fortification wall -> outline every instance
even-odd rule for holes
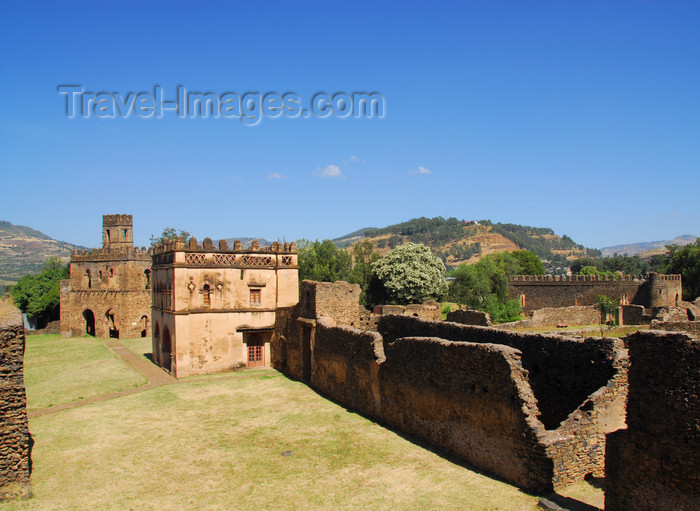
[[[28,428],[28,421],[26,409],[26,395],[23,377],[23,360],[25,344],[24,328],[21,314],[18,309],[0,302],[0,501],[15,498],[28,496],[31,492],[29,483],[31,467],[30,452],[31,438]]]
[[[645,280],[637,280],[629,276],[624,276],[617,280],[608,277],[594,276],[515,276],[510,279],[508,285],[509,298],[520,299],[524,313],[529,313],[538,309],[593,305],[597,295],[604,295],[624,303],[631,303],[645,305],[649,300],[648,287]]]
[[[688,511],[700,509],[700,395],[697,390],[700,386],[700,339],[679,333],[641,331],[627,337],[630,359],[629,382],[629,395],[627,407],[627,429],[608,434],[608,450],[606,458],[606,511],[646,511],[659,510]]]

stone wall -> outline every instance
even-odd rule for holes
[[[700,321],[663,321],[655,320],[651,322],[650,329],[677,332],[687,332],[700,337]]]
[[[700,509],[700,374],[700,339],[679,333],[640,332],[627,336],[630,360],[629,381],[629,395],[627,407],[627,428],[608,435],[608,449],[606,459],[606,511],[644,511],[661,510],[688,511]]]
[[[467,309],[459,309],[459,310],[448,312],[446,318],[447,321],[468,325],[481,326],[491,326],[492,324],[490,316],[488,313],[482,311]]]
[[[23,361],[25,342],[23,322],[21,315],[17,309],[7,304],[0,303],[0,501],[12,498],[29,496],[31,492],[29,484],[31,467],[30,454],[31,437],[28,428],[28,421],[26,409],[26,395],[23,377]]]
[[[619,308],[619,313],[618,323],[621,325],[639,325],[649,323],[649,319],[645,317],[645,308],[640,305],[621,305]]]
[[[598,324],[600,317],[600,312],[593,306],[569,306],[571,307],[553,308],[544,308],[533,311],[530,321],[533,326],[548,325],[556,325],[562,323],[570,325],[583,325]]]
[[[543,492],[581,479],[588,474],[604,475],[605,433],[624,427],[624,403],[626,395],[626,357],[622,342],[616,339],[573,339],[533,334],[521,334],[399,315],[381,316],[378,321],[378,333],[339,325],[335,318],[304,316],[304,305],[290,311],[278,320],[275,345],[282,355],[273,359],[277,368],[312,385],[322,393],[348,407],[424,440],[512,483],[532,491]]]
[[[524,312],[529,313],[535,310],[545,308],[557,308],[573,306],[593,305],[597,295],[605,295],[622,303],[629,303],[645,305],[649,302],[649,286],[646,281],[626,276],[618,280],[597,276],[515,276],[510,279],[508,285],[508,293],[511,298],[520,299]]]

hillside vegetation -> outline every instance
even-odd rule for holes
[[[6,221],[0,221],[0,289],[5,286],[16,283],[22,276],[40,272],[49,256],[55,256],[65,263],[69,261],[71,249],[84,248],[53,239],[45,234],[29,227],[16,225]]]
[[[502,223],[494,223],[489,220],[467,221],[451,218],[445,219],[441,217],[431,218],[422,217],[382,228],[366,228],[334,240],[337,246],[344,247],[354,244],[363,239],[370,239],[380,253],[384,254],[393,248],[408,242],[425,244],[449,266],[456,267],[463,263],[475,263],[488,254],[519,250],[529,250],[552,266],[566,266],[567,262],[582,257],[599,255],[597,250],[588,249],[576,243],[568,236],[558,236],[549,228],[544,228]]]

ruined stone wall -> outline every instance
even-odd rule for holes
[[[29,480],[31,467],[30,454],[31,437],[28,428],[28,421],[26,409],[26,395],[23,377],[23,361],[25,341],[22,317],[17,309],[7,304],[0,303],[0,501],[7,499],[26,496],[30,494]]]
[[[661,321],[655,320],[651,322],[650,328],[653,330],[659,330],[677,332],[687,332],[696,336],[700,336],[700,321]]]
[[[275,358],[281,370],[312,385],[325,395],[353,409],[412,434],[473,464],[532,491],[546,491],[581,479],[588,474],[604,475],[605,433],[624,427],[624,405],[626,394],[626,355],[619,339],[573,339],[533,334],[521,334],[399,315],[381,316],[376,333],[337,325],[334,319],[304,317],[304,303],[297,308],[284,315],[276,325],[277,347],[284,354]]]
[[[316,282],[305,280],[301,283],[300,301],[302,305],[302,317],[313,318],[325,317],[332,320],[338,324],[355,326],[360,323],[359,299],[362,288],[358,285],[340,281],[334,283],[326,282]]]
[[[627,407],[627,428],[608,435],[608,449],[606,459],[606,511],[644,511],[661,510],[688,511],[700,509],[700,374],[700,339],[679,333],[651,332],[640,331],[627,337],[630,359],[629,382],[629,395]]]
[[[468,325],[481,326],[492,326],[490,315],[486,312],[468,309],[460,309],[458,310],[447,313],[446,320],[452,322]]]
[[[316,325],[314,341],[311,380],[312,386],[348,408],[376,417],[381,416],[381,401],[377,376],[379,365],[385,360],[382,339],[378,332],[370,332],[352,328],[335,328],[328,322],[320,318]]]
[[[641,325],[649,322],[649,320],[645,318],[644,307],[640,305],[623,305],[619,306],[618,321],[619,325]]]

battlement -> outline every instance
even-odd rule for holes
[[[662,274],[650,273],[650,280],[654,279],[658,281],[658,280],[669,281],[681,281],[681,275],[679,274]]]
[[[120,246],[114,247],[103,247],[99,248],[71,250],[71,262],[97,261],[114,260],[150,260],[152,250],[145,247]]]
[[[274,242],[268,247],[261,248],[258,241],[254,240],[249,249],[243,251],[240,239],[236,239],[232,248],[228,247],[226,240],[220,240],[217,247],[209,237],[205,238],[200,246],[195,237],[191,237],[188,243],[178,240],[167,240],[154,246],[152,254],[157,255],[172,252],[214,252],[232,254],[272,253],[297,254],[297,247],[295,242],[287,243]]]
[[[569,276],[563,275],[517,275],[509,278],[509,282],[518,284],[537,283],[550,283],[554,282],[571,283],[614,281],[626,281],[643,282],[643,280],[631,275],[620,275],[616,276],[600,275],[573,275]],[[661,275],[658,277],[681,277],[674,275]],[[667,279],[671,281],[676,279]]]
[[[103,227],[109,227],[133,226],[133,216],[129,214],[110,214],[108,215],[103,215]]]

